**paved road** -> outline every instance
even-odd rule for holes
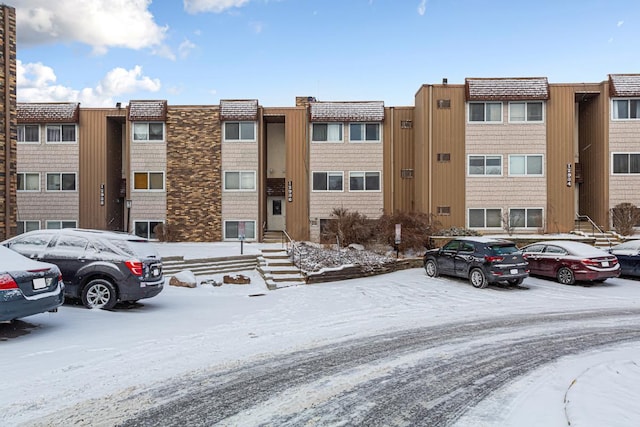
[[[326,426],[357,425],[377,426],[452,425],[464,413],[498,388],[539,367],[560,357],[614,344],[640,340],[640,309],[634,310],[590,311],[513,316],[400,331],[284,355],[228,370],[195,375],[126,397],[128,420],[119,422],[124,426],[188,425],[192,426],[233,425],[295,426],[308,425]],[[113,408],[123,409],[122,402]]]

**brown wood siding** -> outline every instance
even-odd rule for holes
[[[414,186],[415,210],[426,213],[429,212],[429,198],[430,156],[428,144],[429,118],[429,110],[430,106],[429,101],[431,86],[423,85],[418,91],[415,96],[415,103],[413,127],[414,139],[414,152],[415,156],[414,165]]]
[[[17,122],[16,83],[16,16],[14,7],[0,5],[0,15],[2,39],[2,54],[0,58],[0,80],[2,87],[0,97],[0,210],[0,241],[16,234],[17,197],[16,192],[17,144],[16,135]]]
[[[609,229],[609,177],[610,159],[608,146],[609,110],[608,83],[603,83],[599,85],[590,85],[586,88],[580,85],[580,90],[586,89],[590,92],[597,92],[601,94],[579,104],[579,145],[580,161],[584,182],[580,186],[579,204],[580,208],[579,214],[588,216],[597,224],[605,229]]]
[[[415,165],[414,160],[413,127],[403,127],[402,122],[414,122],[413,107],[391,107],[385,109],[385,118],[383,126],[383,152],[384,162],[383,181],[384,209],[385,213],[392,213],[398,211],[410,212],[414,210]],[[402,173],[404,169],[413,171],[413,177],[403,178]]]
[[[567,187],[567,165],[571,164],[573,170],[574,158],[575,124],[575,87],[568,85],[550,85],[550,98],[546,105],[547,123],[547,151],[546,155],[547,191],[547,199],[545,231],[551,233],[567,232],[573,230],[575,217],[575,183]]]

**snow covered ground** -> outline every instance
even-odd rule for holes
[[[509,315],[604,309],[640,309],[640,281],[613,278],[598,286],[562,286],[554,282],[536,278],[526,278],[523,290],[492,287],[482,290],[474,289],[465,281],[444,278],[428,279],[422,269],[412,269],[381,276],[269,291],[256,271],[244,273],[251,278],[251,285],[200,286],[194,289],[167,287],[161,294],[135,307],[117,309],[111,312],[66,305],[58,312],[33,316],[11,325],[0,324],[0,379],[0,426],[28,425],[57,411],[61,421],[85,401],[135,392],[178,376],[187,377],[190,373],[235,366],[268,356],[379,333],[458,321]],[[621,427],[640,425],[640,341],[563,358],[541,368],[494,393],[458,421],[459,426],[567,426],[602,426]],[[157,244],[162,256],[183,255],[187,258],[240,254],[239,243],[210,244]],[[245,243],[243,253],[258,253],[261,245]],[[101,418],[98,413],[78,425],[96,425]]]

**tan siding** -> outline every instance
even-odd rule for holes
[[[45,221],[50,220],[59,220],[78,221],[78,216],[79,194],[76,192],[48,192],[30,193],[20,192],[17,194],[18,206],[18,221],[31,220],[36,220],[41,221],[41,228],[45,228]]]
[[[613,153],[640,153],[640,122],[635,120],[627,121],[609,120],[609,154],[608,158],[610,174],[609,196],[610,194],[609,207],[610,209],[621,203],[632,203],[640,207],[640,191],[637,190],[640,186],[640,175],[635,174],[631,175],[613,174],[611,167],[612,157]]]

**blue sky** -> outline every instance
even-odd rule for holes
[[[413,105],[415,93],[422,84],[439,83],[445,76],[451,84],[462,83],[466,77],[548,77],[551,83],[600,82],[611,73],[640,73],[640,58],[635,44],[640,38],[640,3],[636,0],[539,0],[533,3],[505,0],[58,0],[9,0],[5,3],[16,8],[18,23],[18,102],[75,101],[86,107],[109,106],[134,99],[166,99],[171,104],[217,104],[220,99],[258,99],[263,106],[294,106],[296,96],[313,96],[323,101],[383,100],[386,106]]]

